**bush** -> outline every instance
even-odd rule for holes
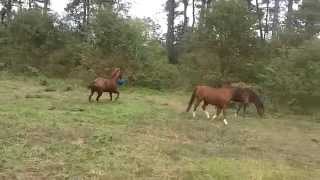
[[[311,99],[318,99],[320,96],[320,79],[315,77],[320,77],[320,50],[320,40],[306,41],[301,47],[295,48],[290,49],[288,53],[288,57],[283,57],[275,58],[265,67],[264,72],[259,75],[263,81],[262,85],[268,89],[275,96],[286,101],[281,101],[293,105],[309,106],[313,106],[317,103]],[[288,103],[290,102],[295,102],[293,103]]]

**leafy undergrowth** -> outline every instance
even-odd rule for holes
[[[189,94],[174,92],[162,92],[145,89],[121,87],[120,100],[113,102],[109,102],[107,93],[102,97],[102,101],[98,103],[89,103],[87,99],[89,92],[76,82],[47,79],[45,84],[41,79],[11,78],[3,75],[0,79],[0,179],[67,179],[74,178],[121,179],[170,179],[237,180],[241,179],[248,180],[267,180],[318,179],[320,175],[320,128],[319,117],[276,114],[269,114],[263,119],[257,118],[254,111],[250,112],[247,118],[235,118],[229,115],[230,125],[224,126],[222,122],[217,120],[208,120],[203,113],[199,112],[196,119],[192,119],[190,114],[184,112],[189,98]]]

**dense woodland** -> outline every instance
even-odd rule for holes
[[[0,0],[0,70],[28,76],[43,76],[59,78],[77,78],[87,82],[98,76],[108,77],[112,67],[121,67],[124,71],[130,85],[162,89],[166,88],[179,89],[190,88],[197,84],[204,84],[216,86],[222,81],[241,81],[251,85],[268,99],[275,103],[281,102],[292,107],[309,105],[313,106],[320,94],[320,42],[318,38],[320,30],[320,0],[168,0],[163,8],[167,13],[167,34],[159,34],[159,25],[151,19],[137,19],[129,16],[130,1],[118,0],[69,0],[66,9],[67,14],[62,17],[50,9],[50,0]]]

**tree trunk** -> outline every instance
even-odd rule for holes
[[[183,34],[187,31],[188,23],[188,18],[187,14],[188,2],[190,0],[183,0],[184,8],[183,14],[184,18],[183,25]]]
[[[17,0],[17,2],[19,7],[19,11],[21,11],[23,7],[24,2],[21,1],[23,0]]]
[[[203,28],[205,23],[205,18],[206,4],[207,0],[201,0],[200,16],[199,23],[200,28]]]
[[[269,8],[270,0],[267,0],[266,14],[265,23],[265,28],[264,39],[266,39],[266,36],[269,32],[269,27],[268,23],[269,19]]]
[[[32,8],[33,0],[28,0],[28,5],[30,10]]]
[[[272,38],[274,39],[278,39],[279,23],[279,16],[280,4],[280,0],[275,0],[274,11],[273,19],[272,32]]]
[[[83,20],[82,25],[83,31],[86,27],[87,23],[87,0],[83,0],[83,18],[82,16]]]
[[[247,2],[248,10],[251,11],[252,9],[252,5],[251,1],[253,0],[247,0]]]
[[[256,11],[258,16],[259,30],[260,34],[260,38],[262,41],[264,36],[263,35],[262,22],[261,13],[260,12],[258,0],[256,0]]]
[[[44,0],[44,5],[43,14],[47,14],[48,10],[48,6],[50,2],[49,1],[51,0]]]
[[[0,10],[1,14],[1,24],[4,24],[5,14],[6,16],[6,11],[3,7],[1,11]]]
[[[207,0],[206,4],[207,3],[206,7],[208,7],[206,8],[210,7],[211,4],[213,0]]]
[[[192,0],[192,19],[193,17],[192,22],[192,30],[194,30],[195,22],[195,0]]]
[[[87,8],[87,25],[89,25],[90,21],[90,12],[91,14],[90,9],[90,3],[91,5],[90,0],[86,0],[87,2],[86,6]]]
[[[168,17],[167,22],[168,20],[168,26],[166,38],[166,43],[168,54],[169,63],[176,64],[177,62],[177,61],[174,44],[175,40],[174,29],[175,9],[175,0],[168,0],[166,6],[167,6],[166,8],[168,12]]]
[[[4,17],[6,14],[7,18],[7,22],[11,20],[12,10],[12,5],[13,7],[12,2],[12,0],[8,0],[6,4],[5,5],[5,12]]]
[[[288,0],[288,9],[287,14],[286,27],[288,31],[292,31],[292,22],[293,24],[292,20],[293,4],[293,0]]]

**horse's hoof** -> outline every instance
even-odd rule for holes
[[[209,112],[206,111],[205,113],[208,119],[210,119],[210,115]]]
[[[213,121],[214,120],[218,117],[215,115],[213,116],[212,117]]]
[[[196,113],[194,111],[193,113],[193,118],[197,117],[196,116]]]
[[[225,125],[228,125],[228,123],[226,119],[223,120],[223,121]]]

